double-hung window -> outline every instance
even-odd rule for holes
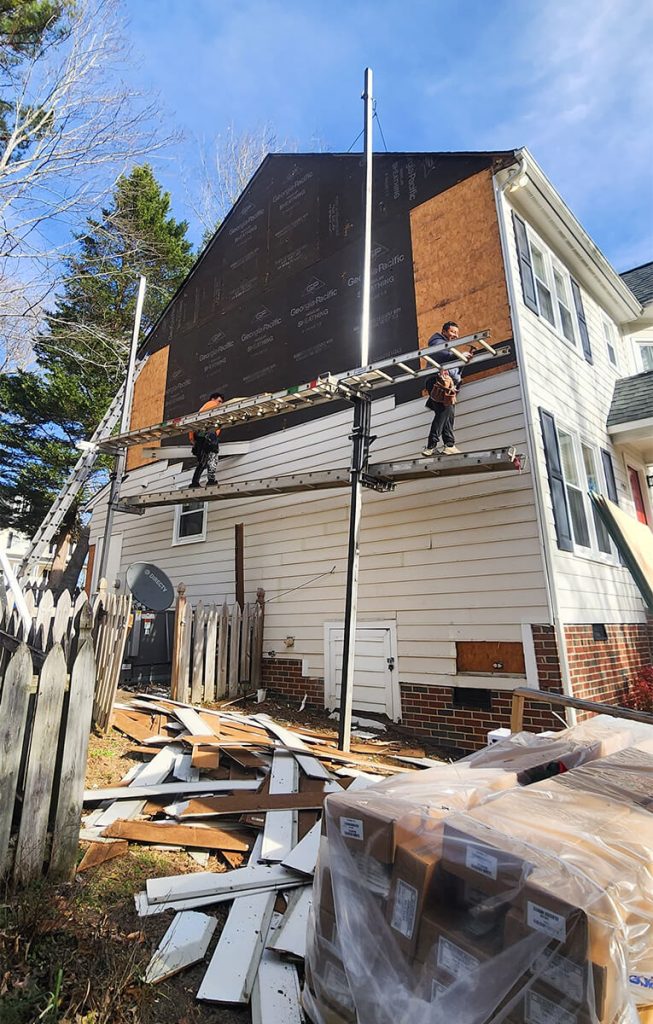
[[[638,345],[642,369],[645,371],[653,370],[653,340],[649,341],[646,341]]]
[[[513,212],[513,219],[524,301],[526,306],[549,324],[566,343],[577,348],[579,340],[586,360],[592,362],[591,346],[580,286],[571,276],[563,265],[517,214]]]
[[[204,541],[206,537],[206,524],[207,512],[206,503],[194,501],[175,506],[175,514],[173,536],[173,544],[184,544]]]
[[[598,450],[578,436],[558,426],[557,430],[563,476],[571,524],[574,547],[582,553],[599,556],[614,556],[615,552],[606,528],[589,496],[589,492],[607,494],[607,487]]]
[[[604,316],[602,316],[603,331],[605,340],[608,357],[610,362],[615,368],[617,367],[616,344],[616,330],[614,324]]]

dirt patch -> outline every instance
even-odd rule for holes
[[[86,778],[86,788],[100,788],[114,785],[141,759],[131,753],[135,745],[134,741],[114,730],[110,730],[107,734],[101,736],[94,734],[90,736]]]

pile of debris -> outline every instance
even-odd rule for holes
[[[143,694],[128,703],[114,706],[113,726],[135,741],[133,752],[143,757],[118,785],[84,792],[84,805],[89,808],[80,837],[89,843],[80,870],[126,852],[129,843],[144,843],[173,850],[184,849],[203,866],[215,869],[148,880],[145,891],[135,895],[138,915],[145,917],[171,910],[176,913],[146,971],[146,981],[159,982],[204,958],[216,927],[216,918],[197,910],[233,900],[229,915],[197,993],[197,999],[230,1004],[250,1004],[254,1022],[303,1021],[298,968],[303,962],[314,872],[319,848],[322,807],[327,794],[361,789],[387,776],[414,771],[387,756],[373,760],[365,754],[391,753],[390,743],[358,741],[358,752],[341,753],[330,739],[309,729],[291,730],[263,714],[244,715],[227,706],[216,710],[197,707]]]

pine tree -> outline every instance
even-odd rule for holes
[[[148,284],[141,331],[145,334],[192,266],[191,243],[186,239],[187,223],[170,217],[170,194],[163,192],[150,167],[143,164],[118,181],[111,204],[98,219],[88,219],[85,232],[77,237],[77,254],[65,264],[65,282],[35,346],[36,368],[0,378],[0,525],[8,525],[31,534],[37,528],[79,453],[74,444],[92,433],[120,386],[128,354],[140,273],[146,276]]]

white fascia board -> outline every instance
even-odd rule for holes
[[[184,911],[177,914],[163,937],[146,970],[144,980],[148,983],[157,983],[196,963],[204,957],[218,922],[215,917],[192,911]]]
[[[601,304],[617,323],[626,324],[640,317],[643,311],[641,304],[587,233],[528,150],[524,148],[516,152],[516,158],[525,159],[528,183],[516,190],[506,192],[507,201],[530,222],[554,248],[558,249],[567,269],[584,284],[588,291],[601,300]],[[510,169],[497,173],[498,182],[503,183],[511,175]]]
[[[240,897],[234,900],[230,913],[197,994],[198,1000],[235,1004],[248,1003],[266,940],[277,894],[273,891]]]
[[[608,432],[610,436],[616,437],[620,434],[636,431],[649,435],[653,438],[653,417],[650,417],[619,423],[608,427]]]

